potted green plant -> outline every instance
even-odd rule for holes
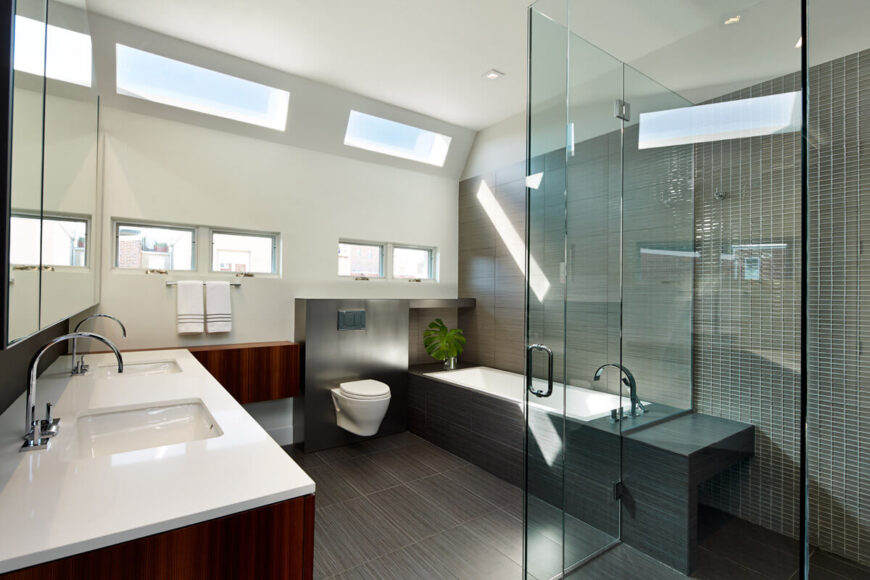
[[[457,360],[463,349],[466,342],[462,329],[451,329],[444,323],[442,319],[438,318],[431,322],[426,330],[424,330],[424,347],[429,355],[438,360],[444,361],[444,368],[448,369],[452,369],[456,368]]]

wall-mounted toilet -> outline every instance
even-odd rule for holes
[[[363,380],[342,383],[331,391],[336,413],[337,424],[340,428],[360,436],[371,436],[376,434],[387,411],[391,396],[389,386],[379,381],[367,379]]]

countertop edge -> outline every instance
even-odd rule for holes
[[[195,514],[191,514],[120,532],[116,534],[95,538],[17,557],[0,562],[0,574],[14,571],[103,548],[193,525],[308,495],[314,494],[316,487],[312,484],[235,504],[230,504]]]

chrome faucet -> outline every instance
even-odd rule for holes
[[[72,345],[71,375],[75,375],[84,374],[88,371],[89,367],[84,361],[84,355],[81,355],[79,362],[76,362],[77,346],[77,340],[73,338]],[[117,318],[111,315],[105,314],[95,314],[80,321],[73,330],[74,333],[78,333],[80,328],[86,321],[98,318],[106,318],[117,322],[121,328],[123,337],[126,338],[126,329],[123,323]]]
[[[629,370],[624,365],[613,363],[608,363],[599,367],[596,371],[594,376],[594,380],[599,381],[605,367],[614,367],[619,369],[626,376],[621,378],[621,382],[629,388],[631,405],[630,416],[635,417],[638,415],[637,410],[639,407],[641,414],[646,411],[645,407],[642,403],[637,395],[637,386],[635,378]]]
[[[117,358],[119,374],[123,372],[123,360],[120,352],[114,344],[106,338],[98,334],[86,332],[75,332],[55,338],[39,349],[30,362],[29,371],[29,380],[26,397],[26,418],[24,442],[19,451],[28,451],[47,448],[50,438],[58,433],[60,418],[51,418],[52,403],[46,404],[46,416],[43,420],[36,419],[36,388],[38,364],[43,354],[52,347],[67,340],[75,340],[79,338],[89,338],[101,341],[111,349]]]

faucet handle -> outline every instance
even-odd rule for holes
[[[60,418],[52,418],[51,411],[53,404],[48,402],[46,405],[46,414],[44,419],[40,423],[40,438],[50,438],[56,436],[59,430],[59,426]]]

